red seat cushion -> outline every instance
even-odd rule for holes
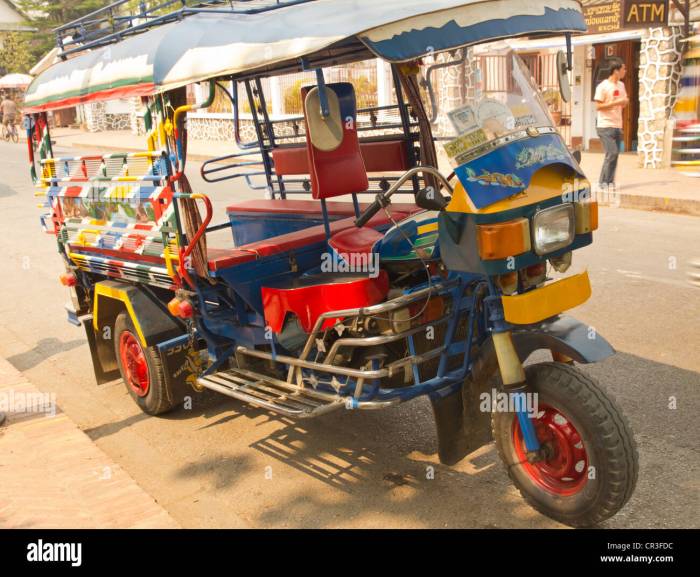
[[[240,212],[249,213],[303,214],[304,215],[322,215],[321,203],[315,200],[277,199],[256,199],[238,202],[226,208],[228,213]],[[328,202],[327,207],[329,216],[354,216],[354,207],[352,202]]]
[[[316,200],[288,199],[253,199],[237,202],[227,207],[227,213],[266,213],[289,214],[322,215],[321,203]],[[353,202],[327,202],[326,204],[329,216],[343,216],[350,217],[355,215]],[[422,209],[411,203],[393,203],[390,209],[395,216],[414,214]],[[368,207],[370,203],[360,203],[361,211]]]
[[[339,146],[333,150],[322,150],[314,146],[310,133],[308,118],[309,112],[306,108],[306,96],[313,87],[302,87],[302,96],[304,109],[307,149],[312,195],[315,199],[325,199],[333,197],[365,192],[370,187],[359,143],[356,122],[357,109],[354,87],[350,82],[326,83],[326,89],[333,91],[338,98],[343,132],[343,136]]]
[[[380,140],[360,142],[360,148],[365,167],[367,172],[406,172],[410,167],[408,159],[408,142],[400,140]],[[278,176],[301,175],[310,174],[307,150],[305,146],[294,145],[274,148],[272,154],[275,172]]]
[[[330,239],[329,244],[334,251],[340,255],[363,254],[371,254],[376,244],[382,239],[384,235],[372,228],[363,227],[361,228],[347,229],[334,234]]]
[[[224,249],[208,248],[207,253],[209,270],[213,272],[247,262],[256,259],[256,253],[240,249]]]

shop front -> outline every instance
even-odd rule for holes
[[[638,153],[641,166],[655,168],[665,166],[670,158],[670,143],[667,133],[667,127],[678,92],[682,72],[684,37],[693,31],[693,22],[700,21],[700,0],[666,0],[582,0],[588,29],[586,34],[573,38],[574,64],[570,77],[572,96],[571,102],[562,104],[562,125],[559,129],[572,147],[593,151],[603,150],[596,132],[596,107],[593,98],[597,84],[609,76],[611,58],[622,58],[628,71],[624,82],[630,101],[623,114],[623,152]],[[546,65],[557,51],[565,48],[565,38],[550,38],[513,41],[512,45],[531,62],[539,62]],[[546,91],[546,81],[540,86]]]

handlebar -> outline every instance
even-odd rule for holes
[[[356,227],[360,228],[366,225],[368,221],[378,213],[380,209],[389,206],[390,202],[382,192],[378,193],[374,202],[368,206],[365,210],[355,221]]]
[[[355,221],[355,226],[359,228],[363,227],[379,210],[389,205],[391,196],[409,179],[421,172],[425,174],[429,174],[440,180],[444,187],[449,191],[450,195],[453,193],[453,189],[448,180],[435,168],[427,166],[417,166],[407,171],[384,193],[378,193],[375,200]]]

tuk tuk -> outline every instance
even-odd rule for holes
[[[154,416],[176,408],[186,396],[209,389],[286,417],[313,418],[343,410],[379,410],[427,395],[434,409],[440,461],[452,465],[493,439],[507,472],[528,503],[543,514],[571,526],[592,526],[614,515],[629,499],[637,479],[637,454],[631,429],[613,398],[575,363],[600,362],[615,352],[599,332],[562,313],[585,302],[592,294],[587,272],[565,276],[574,251],[590,244],[598,224],[597,205],[574,154],[567,148],[526,65],[515,53],[503,49],[499,89],[490,88],[473,47],[510,37],[579,33],[586,29],[578,0],[385,0],[299,0],[211,2],[195,6],[171,0],[129,14],[123,0],[56,30],[62,61],[36,78],[25,97],[31,175],[45,201],[44,228],[55,236],[67,270],[60,281],[70,289],[69,320],[86,331],[98,384],[121,376],[134,402]],[[59,108],[134,96],[144,103],[145,151],[59,158],[53,154],[47,113]],[[216,223],[207,191],[194,190],[187,177],[188,112],[210,106],[217,93],[231,100],[236,152],[202,164],[203,181],[247,183],[261,198],[241,200],[233,193],[222,222]],[[353,82],[326,80],[328,69],[379,58],[389,64],[394,100],[389,105],[360,107]],[[299,87],[300,116],[275,118],[270,115],[263,81],[308,70],[315,80]],[[431,72],[453,66],[462,82],[449,110],[438,110]],[[188,104],[186,86],[207,82],[208,97]],[[558,55],[562,91],[566,92],[572,54]],[[229,229],[231,247],[214,247],[208,236]],[[252,118],[252,140],[243,135],[242,110]],[[552,361],[524,364],[534,352],[550,354]],[[438,114],[448,127],[446,136],[434,134]],[[439,155],[448,156],[454,171],[439,170]]]

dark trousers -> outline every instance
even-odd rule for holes
[[[615,179],[615,175],[622,138],[622,130],[618,128],[597,128],[597,132],[605,152],[605,156],[600,176],[599,183],[608,185],[614,183]]]

